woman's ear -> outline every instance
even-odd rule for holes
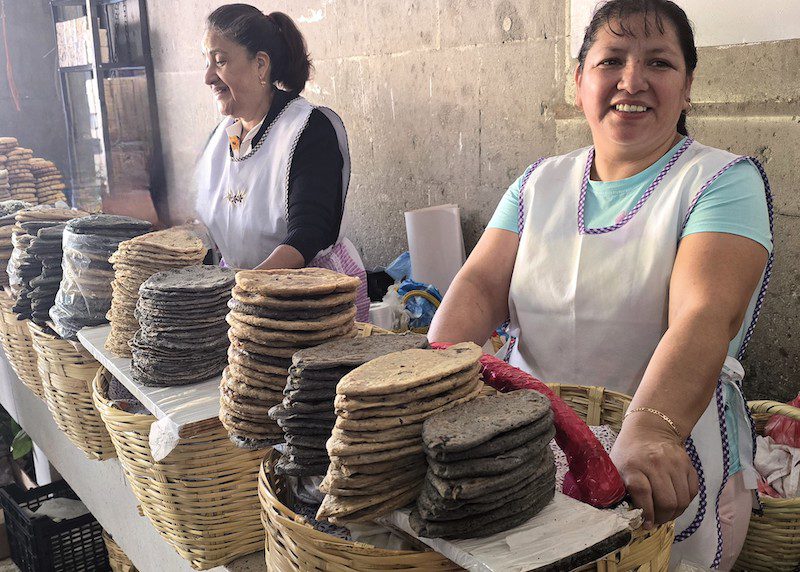
[[[271,64],[269,55],[266,52],[260,51],[255,54],[255,59],[257,66],[257,72],[262,86],[265,85],[270,81]]]
[[[691,109],[691,89],[693,81],[693,74],[688,74],[684,91],[684,111]]]
[[[574,79],[576,87],[575,96],[575,104],[577,108],[582,110],[581,92],[580,87],[581,86],[582,74],[580,66],[576,66],[574,75]]]

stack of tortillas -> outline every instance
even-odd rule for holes
[[[35,178],[30,169],[29,161],[33,157],[33,153],[31,149],[16,147],[6,154],[7,158],[6,165],[9,174],[10,192],[12,198],[29,202],[36,203],[36,185]]]
[[[22,209],[32,207],[30,203],[14,200],[0,201],[0,285],[5,286],[9,286],[9,276],[7,272],[7,268],[14,248],[12,237],[16,222],[15,217],[15,213]]]
[[[15,138],[4,137],[0,137],[0,200],[7,200],[11,198],[10,188],[8,176],[7,163],[8,158],[6,154],[19,144]]]
[[[42,261],[37,259],[27,251],[41,229],[58,225],[69,220],[86,215],[85,212],[66,209],[59,209],[39,206],[19,211],[14,215],[16,221],[13,231],[12,239],[14,248],[8,267],[11,289],[18,298],[15,311],[21,313],[28,318],[31,310],[29,295],[35,286],[31,288],[30,281],[42,274]],[[53,289],[57,292],[60,280],[60,275],[57,279],[49,279]],[[61,248],[60,243],[56,245],[51,243],[49,250],[57,248],[60,254]],[[40,243],[40,247],[46,246]]]
[[[275,465],[275,473],[296,476],[312,476],[325,475],[328,469],[329,460],[326,445],[335,421],[334,404],[337,383],[347,373],[369,361],[387,354],[413,348],[428,348],[427,338],[423,335],[409,333],[401,335],[379,335],[342,339],[299,351],[293,356],[283,401],[270,410],[270,415],[282,428],[285,434],[282,456]]]
[[[554,497],[555,483],[554,457],[549,445],[555,433],[549,399],[534,390],[519,390],[490,397],[484,397],[429,418],[423,425],[423,438],[428,467],[425,483],[410,517],[410,525],[419,536],[451,539],[484,537],[510,529],[523,523],[540,511]]]
[[[11,198],[9,181],[8,176],[8,172],[5,168],[5,160],[0,162],[0,200],[7,200]]]
[[[76,334],[81,328],[106,323],[106,316],[111,306],[114,271],[109,259],[118,247],[119,243],[150,231],[152,224],[148,221],[117,215],[95,214],[70,221],[65,228],[63,238],[63,278],[54,305],[49,312],[57,334],[66,339],[76,340]]]
[[[135,381],[149,386],[167,386],[191,384],[217,376],[226,365],[228,343],[226,322],[227,304],[234,281],[234,273],[230,269],[204,265],[197,265],[156,273],[141,284],[135,314],[140,326],[130,344],[132,352],[132,376]]]
[[[106,349],[121,357],[131,357],[129,343],[139,328],[139,323],[134,314],[139,296],[139,288],[143,282],[158,272],[171,269],[197,265],[203,261],[206,251],[201,239],[194,233],[184,228],[177,227],[171,229],[144,234],[120,243],[118,249],[109,259],[114,268],[112,303],[107,317],[111,324],[111,332],[105,343]]]
[[[33,157],[29,162],[30,169],[35,179],[36,186],[35,190],[36,196],[36,200],[38,204],[52,204],[58,201],[67,201],[64,192],[66,186],[63,181],[62,174],[53,162],[43,158]]]
[[[337,386],[336,411],[338,416],[327,449],[331,460],[328,471],[320,489],[327,494],[317,514],[317,520],[325,519],[336,524],[352,521],[370,520],[404,506],[416,499],[424,478],[426,464],[422,443],[422,424],[429,417],[476,398],[482,389],[479,360],[482,354],[480,346],[467,342],[452,346],[446,350],[411,349],[379,357],[354,370],[342,378]]]
[[[352,338],[357,334],[355,298],[360,279],[319,268],[304,268],[289,270],[242,271],[237,273],[228,317],[230,343],[229,365],[223,374],[221,389],[220,418],[234,443],[244,448],[261,448],[283,441],[283,431],[268,415],[269,409],[281,402],[292,355],[297,351],[343,337]]]

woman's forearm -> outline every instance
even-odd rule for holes
[[[709,312],[697,312],[682,318],[669,328],[654,352],[640,385],[631,404],[631,408],[648,407],[662,412],[674,421],[682,437],[687,437],[712,398],[721,369],[726,356],[730,335],[727,323],[722,323]],[[650,424],[666,422],[651,415],[647,415]]]
[[[492,332],[507,316],[499,317],[504,311],[497,307],[496,299],[492,292],[486,291],[479,283],[468,276],[461,277],[457,276],[447,293],[431,324],[428,335],[429,340],[439,342],[453,342],[472,341],[482,346],[490,336]],[[507,304],[503,304],[505,310],[507,314]]]
[[[303,256],[298,250],[291,246],[285,244],[281,244],[273,250],[269,257],[256,267],[255,270],[261,270],[285,268],[300,268],[305,267],[305,260]]]

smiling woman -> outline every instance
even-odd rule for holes
[[[225,264],[236,268],[253,269],[325,267],[362,279],[357,302],[359,320],[367,321],[369,305],[364,268],[356,249],[346,237],[342,223],[350,175],[350,161],[347,137],[341,118],[330,109],[313,105],[300,96],[309,78],[311,63],[303,36],[289,16],[279,12],[267,14],[248,4],[232,4],[219,7],[208,16],[201,47],[206,67],[204,82],[209,86],[220,113],[226,117],[214,131],[198,163],[196,208],[199,218],[207,226]]]
[[[496,326],[509,318],[512,340],[501,356],[545,382],[598,385],[635,396],[611,454],[635,504],[644,510],[645,526],[676,520],[673,562],[684,560],[706,568],[729,570],[743,544],[750,514],[753,452],[746,409],[739,387],[722,374],[723,363],[736,371],[755,324],[772,267],[772,237],[769,183],[758,161],[702,145],[687,135],[686,118],[697,57],[692,28],[683,10],[669,0],[610,0],[597,11],[587,29],[575,73],[577,106],[584,112],[594,145],[561,156],[537,159],[508,190],[478,244],[449,289],[430,327],[430,341],[484,343]]]

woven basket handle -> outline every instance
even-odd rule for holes
[[[749,401],[748,406],[752,413],[758,414],[781,415],[796,420],[800,420],[800,408],[794,407],[781,402],[766,400],[761,400],[757,401]]]

